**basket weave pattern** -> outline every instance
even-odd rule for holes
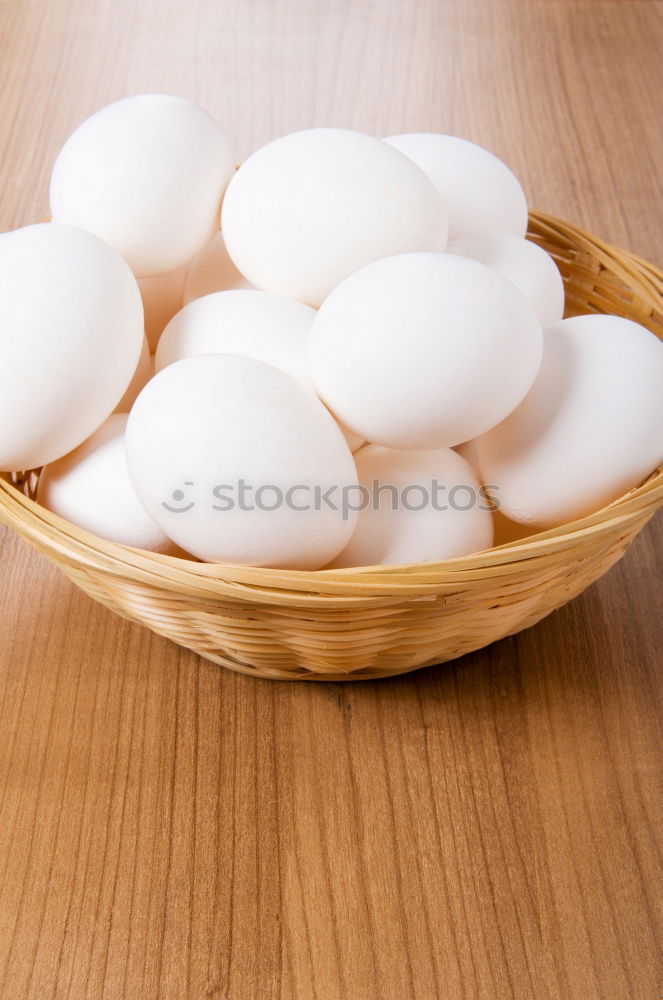
[[[663,501],[663,469],[658,470],[643,484],[603,510],[571,524],[473,556],[432,564],[304,572],[205,564],[142,552],[99,539],[39,507],[34,500],[37,473],[0,478],[0,517],[92,597],[124,617],[136,621],[219,664],[256,676],[284,679],[341,680],[384,677],[449,660],[528,627],[581,592],[618,560],[632,540]],[[601,311],[626,316],[646,326],[663,339],[663,274],[642,259],[606,244],[576,227],[539,213],[530,214],[529,236],[553,256],[565,280],[567,315]]]

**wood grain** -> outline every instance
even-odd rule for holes
[[[98,608],[13,536],[0,531],[0,997],[4,1000],[210,1000],[479,1000],[658,1000],[663,994],[660,802],[663,623],[660,610],[663,527],[659,517],[606,578],[536,628],[462,660],[394,681],[325,687],[257,682],[219,669]],[[163,89],[192,97],[225,122],[240,157],[276,134],[316,124],[345,125],[381,134],[416,129],[452,130],[490,146],[521,174],[533,205],[575,221],[662,264],[663,209],[660,193],[663,3],[554,0],[188,0],[0,0],[0,227],[11,228],[44,215],[49,166],[60,143],[85,113],[125,93]]]

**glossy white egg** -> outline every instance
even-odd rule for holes
[[[132,408],[127,429],[127,457],[132,482],[144,505],[163,531],[184,549],[204,560],[283,568],[314,569],[325,565],[345,546],[354,528],[355,515],[341,506],[343,491],[356,485],[356,468],[343,435],[322,404],[290,375],[251,357],[222,354],[185,358],[165,368],[147,385]]]
[[[316,311],[302,303],[254,290],[231,290],[214,293],[192,301],[173,317],[160,338],[155,359],[157,372],[183,358],[199,355],[224,353],[241,354],[261,360],[290,374],[310,386],[306,352],[309,333]]]
[[[451,449],[424,451],[400,451],[369,445],[359,451],[355,457],[362,494],[358,493],[354,506],[359,508],[356,528],[347,546],[331,564],[331,568],[385,564],[428,563],[470,554],[490,547],[493,541],[493,526],[489,500],[482,490],[474,471],[464,459]]]
[[[136,370],[144,338],[142,304],[136,280],[120,255],[96,236],[81,229],[55,224],[41,224],[0,235],[0,458],[0,470],[32,469],[56,460],[86,440],[112,412],[124,394]]]
[[[565,297],[562,277],[552,257],[538,245],[521,237],[506,235],[488,235],[484,236],[470,236],[451,241],[447,246],[447,252],[477,260],[495,269],[511,281],[522,292],[532,305],[542,326],[545,327],[563,319]]]
[[[449,210],[449,240],[467,236],[495,234],[510,234],[523,237],[527,229],[528,215],[527,202],[522,186],[511,170],[496,156],[481,146],[455,136],[430,133],[412,133],[387,137],[385,142],[409,157],[433,182]]]
[[[183,98],[160,94],[130,96],[100,109],[78,127],[66,141],[55,162],[50,183],[50,202],[52,219],[90,230],[121,252],[138,278],[160,274],[176,269],[195,256],[217,231],[222,197],[235,165],[224,131],[205,111]]]
[[[83,444],[59,460],[45,467],[40,475],[37,499],[43,506],[74,524],[102,538],[125,545],[157,552],[174,554],[176,548],[147,513],[137,497],[130,481],[126,462],[124,436],[128,414],[114,414]]]
[[[209,295],[193,300],[176,315],[165,330],[159,344],[155,360],[157,372],[182,358],[205,354],[226,353],[240,354],[266,362],[290,374],[309,390],[315,392],[309,373],[307,355],[308,337],[316,311],[302,303],[253,289],[235,289]],[[339,423],[351,451],[355,451],[364,443],[364,439]]]
[[[614,316],[594,315],[566,319],[545,329],[543,363],[533,386],[519,407],[502,423],[477,441],[477,457],[483,480],[496,486],[495,495],[504,514],[515,521],[544,526],[555,526],[592,513],[638,485],[663,462],[663,345],[649,330],[629,320]]]
[[[230,183],[223,203],[222,226],[227,249],[239,271],[253,284],[262,289],[318,306],[335,286],[354,271],[374,260],[400,252],[445,249],[447,232],[447,210],[429,178],[405,156],[376,138],[344,129],[320,128],[302,131],[277,139],[255,152],[240,167]]]
[[[339,420],[370,442],[397,449],[428,449],[452,446],[477,436],[495,425],[517,406],[532,384],[541,362],[542,330],[530,304],[511,282],[484,264],[449,254],[411,253],[376,261],[348,278],[327,298],[314,319],[309,342],[309,369],[319,395]]]

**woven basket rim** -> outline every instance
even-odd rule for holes
[[[477,576],[482,570],[493,577],[511,564],[537,558],[542,554],[564,553],[580,536],[611,534],[620,523],[649,518],[663,502],[663,465],[641,484],[600,510],[566,524],[463,557],[436,562],[307,571],[244,566],[224,563],[205,563],[179,557],[158,554],[108,541],[76,526],[37,504],[0,472],[0,519],[30,540],[52,551],[59,549],[68,559],[74,556],[78,565],[154,584],[156,576],[160,586],[173,591],[192,588],[211,597],[220,595],[227,586],[237,598],[245,587],[247,599],[255,600],[259,590],[267,602],[276,591],[282,601],[289,591],[301,596],[353,599],[360,602],[380,594],[387,597],[438,592],[443,584],[458,586],[466,575]],[[663,312],[663,272],[649,261],[604,242],[581,228],[541,212],[530,211],[530,220],[543,232],[567,241],[569,234],[589,246],[601,266],[613,269],[618,256],[625,280],[634,277],[648,307],[657,314]]]

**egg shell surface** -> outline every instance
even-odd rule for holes
[[[493,427],[518,405],[530,387],[540,366],[543,333],[531,305],[512,283],[484,264],[450,254],[412,253],[379,260],[349,277],[329,295],[314,319],[309,340],[309,368],[318,393],[337,418],[365,440],[396,449],[429,449],[457,445]]]
[[[138,282],[143,303],[145,328],[150,352],[154,353],[163,330],[172,317],[182,308],[185,285],[189,271],[188,263],[172,271],[146,278],[141,278]]]
[[[143,390],[131,412],[127,429],[127,457],[132,482],[145,507],[166,534],[187,551],[206,561],[312,570],[328,563],[348,542],[356,518],[337,502],[334,509],[321,499],[326,489],[334,491],[338,502],[343,489],[356,485],[356,471],[351,453],[338,426],[316,397],[285,372],[252,358],[227,353],[181,359],[159,372]]]
[[[97,111],[70,135],[56,158],[50,181],[50,200],[52,220],[91,230],[119,251],[139,278],[173,271],[196,255],[218,230],[221,197],[235,168],[228,141],[222,129],[205,111],[183,98],[161,94],[145,94],[124,98]]]
[[[62,457],[89,437],[109,416],[125,392],[136,370],[144,338],[142,305],[136,280],[120,254],[91,233],[67,226],[47,222],[0,235],[0,469],[10,471],[36,468]]]
[[[174,553],[176,548],[147,513],[136,495],[130,481],[126,462],[124,436],[128,414],[112,414],[87,441],[67,455],[43,469],[39,481],[37,499],[43,506],[74,524],[98,536],[117,543],[161,553]]]
[[[373,260],[401,252],[445,249],[447,233],[447,210],[431,181],[412,161],[378,139],[354,131],[320,127],[287,135],[259,149],[242,164],[228,186],[222,210],[222,228],[228,252],[241,273],[256,287],[317,306],[345,277]]]
[[[343,434],[350,449],[353,454],[357,452],[365,443],[365,441],[360,435],[356,434],[346,426],[340,422],[336,421]]]
[[[447,244],[447,252],[477,260],[496,270],[513,283],[531,303],[543,328],[563,319],[564,310],[564,286],[562,277],[552,257],[538,245],[521,237],[506,235],[490,235],[460,238]]]
[[[140,392],[154,374],[154,359],[150,352],[146,335],[143,340],[143,344],[139,360],[133,377],[124,395],[114,410],[115,413],[128,413]]]
[[[164,332],[158,347],[155,360],[157,372],[184,357],[216,353],[240,354],[266,362],[290,374],[309,390],[315,392],[309,373],[307,356],[308,338],[315,311],[302,303],[253,289],[234,289],[207,295],[188,304],[173,319]],[[343,425],[339,424],[351,451],[356,451],[364,442],[362,438]]]
[[[332,563],[330,568],[387,564],[428,563],[469,554],[491,547],[493,539],[493,524],[487,498],[481,494],[480,484],[473,470],[463,458],[451,449],[412,452],[392,450],[369,444],[360,450],[355,457],[360,484],[366,492],[361,497],[357,494],[356,506],[362,505],[355,530],[348,544]]]
[[[483,478],[478,466],[478,439],[473,440],[454,447],[454,451],[463,457],[472,467],[478,479],[485,487],[485,495],[489,497],[494,508],[492,512],[494,534],[493,545],[497,546],[514,541],[520,541],[530,536],[536,531],[535,527],[513,521],[506,517],[500,509],[500,503],[499,488],[489,483],[483,484]]]
[[[539,374],[522,404],[504,421],[477,441],[477,458],[484,482],[496,484],[502,512],[514,521],[546,527],[554,527],[595,512],[638,485],[663,462],[663,344],[647,329],[620,316],[590,315],[566,319],[545,329],[543,360]]]
[[[448,207],[450,240],[468,236],[495,234],[509,234],[524,237],[527,230],[528,216],[527,202],[522,186],[512,171],[500,159],[483,147],[455,136],[431,133],[411,133],[387,137],[385,142],[412,159],[432,181]]]
[[[307,341],[316,311],[302,303],[255,290],[230,290],[210,294],[189,303],[172,319],[162,334],[156,352],[156,371],[160,371],[167,366],[183,358],[199,355],[225,353],[246,355],[271,364],[310,386],[307,363]]]
[[[191,264],[184,291],[183,300],[184,305],[198,298],[220,291],[235,289],[252,289],[252,285],[238,270],[227,252],[222,232],[220,230],[211,241],[196,257]]]
[[[477,448],[477,439],[473,439],[455,446],[454,445],[454,450],[466,460],[472,467],[479,478],[481,474],[479,470]]]

